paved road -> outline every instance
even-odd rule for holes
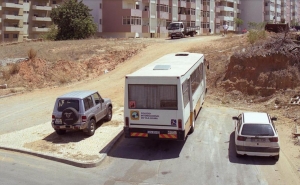
[[[289,179],[283,177],[285,172],[274,170],[278,164],[273,158],[250,157],[246,157],[239,159],[235,157],[233,137],[233,123],[231,119],[231,115],[236,115],[240,112],[237,110],[219,107],[204,107],[201,111],[197,119],[195,132],[187,138],[186,142],[168,141],[160,141],[140,139],[125,139],[123,135],[115,145],[101,165],[95,168],[82,169],[22,154],[23,155],[0,150],[0,181],[6,184],[15,184],[21,182],[25,184],[67,184],[103,184],[107,185],[114,184],[157,184],[178,185],[187,184],[192,185],[209,184],[241,184],[245,185],[272,184],[299,184],[299,179],[293,174],[289,174]],[[279,161],[279,165],[285,161],[283,156]],[[276,177],[281,180],[268,179],[269,177]],[[262,168],[267,169],[267,175]]]

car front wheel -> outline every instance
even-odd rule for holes
[[[104,121],[110,121],[112,118],[112,107],[110,107],[112,106],[108,107],[107,113],[104,119],[106,120]]]

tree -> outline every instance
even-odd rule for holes
[[[243,24],[243,20],[238,18],[234,18],[234,21],[236,25],[238,28],[239,31],[239,26]]]
[[[96,26],[89,12],[92,10],[82,3],[82,1],[78,2],[77,0],[68,0],[63,2],[63,4],[52,10],[50,16],[54,24],[57,25],[58,31],[56,36],[56,40],[82,39],[87,38],[93,35],[96,31]]]

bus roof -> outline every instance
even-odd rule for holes
[[[182,76],[196,64],[203,56],[203,54],[195,53],[183,52],[179,52],[181,53],[174,53],[168,54],[162,57],[132,73],[128,75],[125,76],[130,77],[135,77],[133,76],[142,77],[148,77],[152,76],[159,77],[177,77]]]

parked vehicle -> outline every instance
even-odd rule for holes
[[[277,161],[279,158],[280,147],[279,142],[279,137],[277,131],[273,122],[278,119],[274,117],[271,118],[269,114],[260,112],[246,112],[241,114],[237,117],[233,117],[233,120],[235,120],[235,138],[236,156],[239,157],[242,155],[257,156],[269,156],[274,157]]]
[[[109,122],[112,118],[112,104],[110,99],[106,98],[102,98],[97,91],[74,91],[58,97],[55,103],[52,115],[52,126],[55,130],[57,134],[61,135],[66,133],[67,130],[82,130],[89,136],[94,135],[96,124],[99,120],[103,119]]]
[[[199,26],[194,26],[188,27],[182,22],[173,22],[169,24],[167,28],[168,32],[168,36],[172,39],[176,37],[182,38],[186,36],[190,36],[192,37],[197,34],[197,31],[201,29],[200,28]]]
[[[289,31],[289,24],[285,23],[287,24],[281,23],[277,24],[267,23],[265,26],[265,30],[271,32],[273,32],[277,33],[282,32]]]
[[[206,74],[204,54],[182,52],[184,53],[174,53],[163,56],[150,64],[126,76],[125,81],[124,114],[124,119],[125,123],[124,128],[125,138],[149,138],[160,139],[185,140],[188,133],[193,133],[195,126],[195,119],[204,101],[206,90]]]

